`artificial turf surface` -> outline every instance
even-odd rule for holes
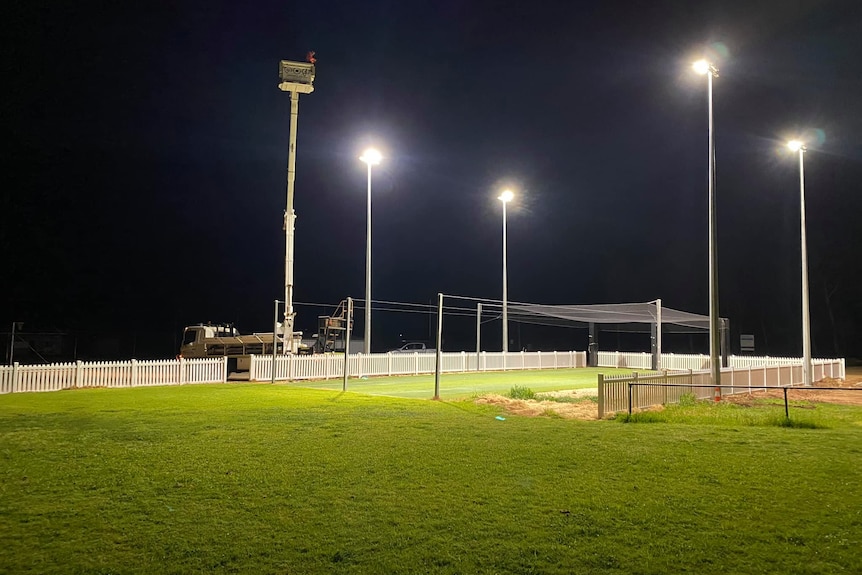
[[[508,392],[512,386],[525,386],[537,392],[565,389],[576,389],[593,388],[597,387],[597,374],[602,373],[608,375],[630,374],[634,371],[645,372],[640,370],[609,368],[578,368],[574,369],[517,370],[501,372],[447,373],[440,374],[440,397],[444,399],[459,399],[479,394],[494,393],[500,394]],[[352,378],[348,380],[348,390],[366,394],[410,398],[430,398],[434,396],[435,383],[433,373],[424,375],[362,378]],[[293,383],[293,385],[319,389],[342,390],[343,379],[339,379],[300,381]]]

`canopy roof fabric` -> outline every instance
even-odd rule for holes
[[[658,313],[658,301],[640,303],[572,305],[557,305],[512,303],[508,304],[508,315],[510,320],[517,322],[574,327],[586,327],[590,324],[614,324],[614,329],[622,331],[650,331],[650,324],[656,324]],[[709,331],[709,317],[688,312],[661,307],[661,323],[663,332]]]

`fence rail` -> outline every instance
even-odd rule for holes
[[[711,391],[719,388],[723,389],[731,386],[721,385],[717,386],[710,384],[685,384],[663,383],[652,382],[648,383],[636,383],[632,381],[628,383],[628,414],[632,416],[633,410],[633,396],[636,394],[636,390],[641,387],[658,387],[668,389],[683,389],[687,394],[693,389],[706,388]],[[801,390],[811,389],[813,388],[782,386],[777,388],[773,386],[765,386],[751,385],[748,390],[757,389],[769,390],[772,389],[781,389],[783,394],[785,417],[789,418],[789,408],[788,391],[792,389]],[[817,387],[817,391],[841,391],[843,392],[851,391],[861,392],[862,388],[830,387]]]
[[[665,371],[659,374],[633,374],[618,376],[598,376],[599,417],[629,409],[630,399],[634,408],[643,408],[655,405],[677,403],[683,394],[692,394],[699,399],[707,399],[715,396],[715,386],[711,380],[711,371],[705,370],[678,372]],[[801,358],[796,364],[786,363],[768,365],[721,368],[721,394],[750,393],[753,388],[775,388],[799,386],[803,383],[802,364]],[[812,361],[812,381],[816,382],[828,378],[844,379],[844,359],[817,359]],[[634,384],[637,391],[629,398],[629,384]],[[686,384],[677,386],[670,386],[666,384]]]

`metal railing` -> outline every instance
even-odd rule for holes
[[[698,388],[706,388],[712,390],[716,388],[731,388],[734,386],[722,385],[717,386],[706,384],[680,384],[658,383],[642,383],[628,382],[628,415],[632,415],[633,411],[633,404],[632,399],[633,393],[633,389],[641,386],[645,386],[669,388],[683,388],[689,391]],[[789,419],[789,409],[788,390],[809,391],[862,391],[862,388],[832,387],[819,387],[815,388],[807,387],[788,387],[784,386],[779,388],[767,386],[751,386],[750,389],[762,389],[766,390],[775,389],[781,389],[783,392],[783,396],[785,411],[785,416]]]
[[[752,366],[722,368],[720,385],[713,385],[710,370],[697,370],[641,374],[635,373],[617,376],[598,375],[599,416],[627,410],[630,399],[628,384],[649,386],[636,395],[635,407],[640,408],[660,404],[677,403],[683,394],[690,393],[699,399],[720,396],[724,389],[729,389],[729,394],[746,393],[754,389],[791,387],[803,384],[802,363],[800,359],[797,364]],[[812,360],[812,381],[819,381],[828,378],[843,379],[844,360]],[[689,391],[678,391],[686,387]]]

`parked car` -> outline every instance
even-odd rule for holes
[[[397,349],[391,350],[392,353],[435,353],[436,349],[428,348],[425,343],[419,342],[411,342],[405,344]]]

